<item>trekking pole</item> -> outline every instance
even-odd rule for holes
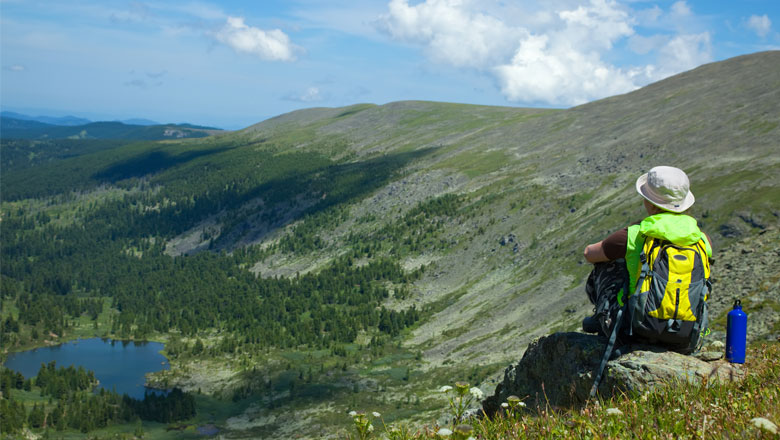
[[[590,398],[594,398],[596,396],[603,372],[612,354],[614,346],[621,323],[624,309],[622,306],[617,313],[615,323],[608,342],[607,347],[597,372],[597,374],[590,392]]]

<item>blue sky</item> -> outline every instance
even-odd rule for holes
[[[69,114],[100,121],[138,117],[164,122],[188,122],[234,129],[244,127],[279,114],[306,107],[334,107],[364,102],[380,104],[412,99],[513,106],[567,107],[628,91],[709,62],[760,51],[780,49],[780,0],[684,0],[680,1],[544,0],[537,1],[445,0],[363,0],[222,1],[0,0],[0,104],[3,110],[58,116]]]

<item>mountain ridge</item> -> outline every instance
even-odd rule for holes
[[[212,127],[199,126],[185,123],[181,124],[133,124],[117,121],[106,121],[79,123],[58,124],[37,120],[33,118],[23,119],[8,116],[6,111],[0,117],[0,136],[4,139],[101,139],[124,140],[152,140],[173,139],[191,137],[204,137],[223,131]]]

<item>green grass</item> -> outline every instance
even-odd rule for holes
[[[651,439],[663,438],[686,439],[714,439],[728,437],[739,438],[771,439],[777,436],[754,425],[751,420],[759,416],[777,424],[780,420],[780,343],[771,343],[749,347],[745,368],[747,375],[743,381],[722,383],[704,381],[698,385],[686,382],[665,384],[643,394],[621,394],[609,399],[589,402],[583,409],[557,409],[549,407],[534,409],[517,408],[511,412],[502,412],[491,418],[474,418],[464,421],[473,429],[471,436],[477,439],[510,439],[533,438],[568,439],[619,439],[628,438]],[[445,428],[457,431],[456,427],[430,424],[413,428],[406,437],[394,432],[394,425],[377,430],[367,438],[414,439],[429,439],[442,438],[435,433],[440,429]],[[367,414],[374,424],[381,427],[380,420]],[[457,432],[450,438],[466,438],[457,436]]]
[[[440,162],[436,166],[436,168],[445,169],[454,169],[464,173],[470,178],[481,176],[500,169],[508,164],[509,158],[506,152],[501,150],[494,150],[485,152],[467,152],[461,153]]]

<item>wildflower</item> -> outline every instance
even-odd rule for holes
[[[617,408],[608,408],[605,412],[609,415],[622,415],[623,413],[622,411]]]
[[[509,407],[513,409],[517,407],[526,407],[526,404],[522,401],[521,401],[519,397],[515,395],[511,395],[507,397],[507,403]]]
[[[375,412],[372,412],[373,417],[378,418],[382,417],[380,416],[382,415],[378,412],[374,411]]]
[[[351,417],[353,417],[357,416],[357,412],[353,410],[348,413]]]
[[[471,387],[469,391],[469,392],[473,397],[477,399],[482,399],[484,396],[484,394],[479,387]]]
[[[446,386],[442,386],[439,390],[439,392],[445,393],[453,389],[453,387],[448,385],[444,385]]]
[[[452,431],[451,430],[446,428],[441,428],[437,433],[438,436],[443,437],[449,437],[452,433]]]
[[[367,430],[368,428],[368,432],[373,432],[374,430],[374,428],[373,424],[369,424]]]
[[[509,406],[510,405],[506,402],[502,402],[504,403],[501,403],[501,407],[504,408],[508,408]]]
[[[466,393],[469,389],[469,384],[466,382],[459,381],[454,384],[459,395],[465,395]]]

